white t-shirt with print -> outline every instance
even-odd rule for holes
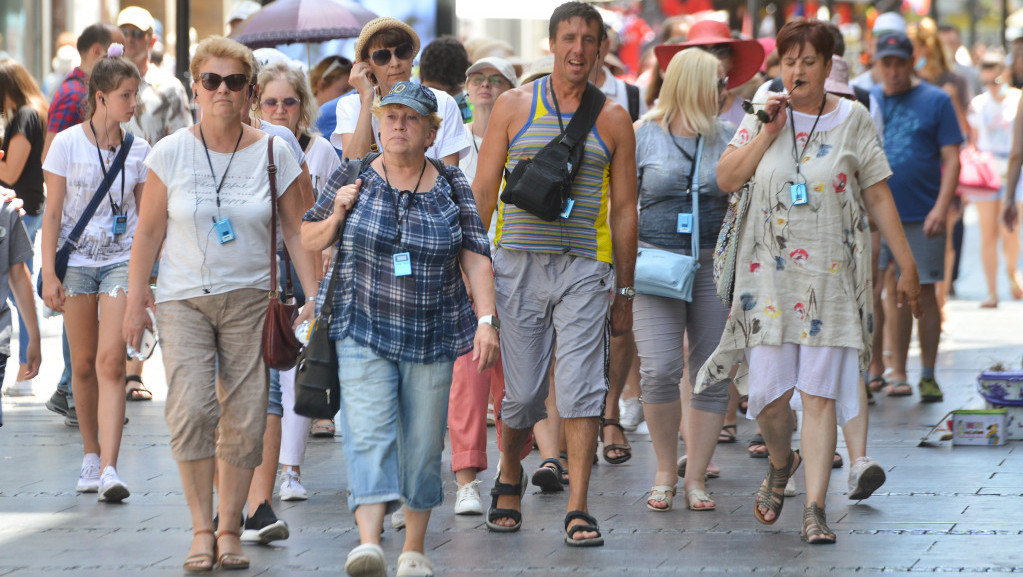
[[[144,162],[151,149],[144,139],[136,136],[127,155],[123,171],[113,182],[105,198],[101,201],[81,236],[76,249],[71,252],[68,266],[96,267],[128,261],[138,218],[138,213],[134,193],[135,186],[145,181],[149,172]],[[97,191],[103,179],[100,156],[108,168],[117,154],[107,150],[97,152],[96,145],[89,141],[81,124],[58,133],[54,138],[43,165],[43,170],[65,178],[66,184],[57,248],[61,248]],[[113,235],[114,216],[112,202],[120,207],[119,212],[127,217],[125,234]]]
[[[458,153],[460,158],[468,154],[471,144],[465,134],[461,113],[455,100],[445,92],[429,88],[434,94],[438,103],[438,111],[442,121],[433,145],[427,149],[426,156],[442,159],[448,155]],[[338,99],[337,108],[337,126],[330,138],[330,143],[342,150],[341,135],[355,133],[361,107],[361,98],[356,90]],[[379,121],[373,117],[372,122],[374,142],[379,146]]]
[[[324,138],[320,136],[312,136],[306,150],[307,166],[312,178],[314,195],[317,197],[335,170],[342,165],[335,148]]]
[[[269,182],[267,170],[267,136],[238,151],[231,162],[231,153],[209,152],[209,162],[201,141],[189,131],[180,131],[160,141],[145,162],[167,187],[167,228],[158,281],[157,302],[188,299],[209,294],[220,294],[243,288],[270,289],[270,225],[271,211]],[[292,152],[280,140],[275,139],[274,156],[277,169],[277,196],[283,195],[301,172]],[[236,238],[222,245],[213,222],[228,218]],[[227,172],[219,194],[220,206],[218,210],[216,187]],[[208,164],[213,163],[213,175]]]

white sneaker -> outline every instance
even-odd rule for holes
[[[645,419],[642,403],[638,397],[627,399],[623,403],[623,407],[621,414],[620,422],[622,426],[626,431],[631,432],[635,431],[638,427]]]
[[[403,507],[401,507],[393,513],[392,512],[391,518],[391,522],[392,526],[395,530],[399,530],[405,527],[405,516]]]
[[[883,467],[876,461],[867,457],[860,457],[853,464],[850,470],[848,485],[849,489],[848,496],[849,500],[860,500],[868,498],[880,487],[884,484],[886,477]]]
[[[83,459],[80,475],[76,487],[76,491],[80,493],[93,493],[98,492],[100,485],[100,458],[98,454],[92,453],[88,453]]]
[[[479,490],[480,481],[477,479],[466,484],[457,486],[458,488],[454,510],[456,515],[480,515],[483,513]]]
[[[13,397],[35,396],[32,387],[32,380],[27,380],[25,381],[18,381],[6,388],[3,392],[4,396]]]
[[[348,575],[352,577],[386,577],[387,573],[387,569],[386,562],[382,548],[378,544],[367,543],[359,546],[350,551],[346,559],[345,566],[345,570]]]
[[[282,470],[280,477],[280,486],[279,495],[281,501],[299,501],[308,499],[308,493],[301,483],[300,475],[293,470]]]
[[[432,564],[426,556],[421,553],[413,551],[408,551],[401,554],[398,559],[396,577],[433,577],[434,573]]]
[[[103,469],[100,480],[99,493],[99,501],[114,503],[120,502],[130,496],[130,492],[128,488],[120,479],[114,467],[108,466]]]

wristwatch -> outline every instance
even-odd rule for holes
[[[482,326],[484,324],[488,324],[492,326],[496,330],[494,331],[500,332],[500,320],[496,315],[490,314],[479,317],[478,322],[478,326]]]
[[[616,289],[615,294],[618,295],[624,296],[628,301],[632,302],[636,294],[635,288],[631,286],[626,287],[620,287]]]

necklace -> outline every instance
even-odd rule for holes
[[[798,147],[795,129],[794,125],[795,123],[794,111],[790,103],[788,107],[791,116],[790,125],[793,142],[793,152],[795,156],[797,177],[801,177],[800,166],[801,160],[809,145],[825,107],[827,99],[827,93],[825,92],[820,106],[814,122],[801,150]]]
[[[387,167],[381,157],[381,165],[383,168],[385,179],[388,189],[397,193],[397,197],[394,202],[395,215],[398,226],[398,231],[395,243],[401,245],[402,235],[402,223],[406,221],[411,210],[412,200],[413,195],[417,192],[425,172],[427,161],[424,157],[423,166],[417,181],[413,189],[409,192],[407,196],[403,192],[396,189],[390,184]],[[404,203],[403,198],[409,199],[402,214],[401,207]]]
[[[104,180],[111,180],[107,170],[113,162],[116,151],[114,146],[109,146],[110,154],[109,159],[105,161],[102,156],[100,148],[98,135],[91,117],[90,116],[89,123],[95,142],[97,154]],[[121,214],[121,207],[124,203],[125,191],[125,178],[122,168],[121,173],[121,188],[120,203],[115,203],[110,192],[109,187],[107,192],[108,200],[111,206],[112,214],[116,216]],[[118,128],[118,135],[121,137],[119,146],[123,144],[123,136]]]
[[[231,164],[240,144],[244,130],[240,130],[239,135],[224,173],[221,178],[219,185],[216,185],[215,191],[216,193],[216,205],[218,212],[218,219],[220,216],[220,206],[221,208],[220,192],[223,186]],[[204,147],[214,184],[216,184],[216,177],[215,172],[201,125],[200,123],[199,128],[200,137]]]

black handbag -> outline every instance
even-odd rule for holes
[[[329,340],[329,331],[332,314],[334,292],[338,275],[341,253],[340,248],[335,255],[324,303],[310,328],[310,334],[308,342],[298,357],[295,376],[294,395],[295,402],[294,410],[296,414],[315,419],[332,419],[340,408],[340,386],[338,374],[338,362],[334,343]],[[347,171],[345,182],[337,183],[338,187],[354,183],[361,171],[362,163],[361,159],[353,159],[346,162]],[[344,233],[344,224],[339,231],[339,239]]]
[[[587,133],[592,129],[607,97],[592,83],[588,83],[579,107],[563,133],[549,142],[533,158],[520,160],[510,174],[506,174],[506,185],[499,198],[505,203],[514,205],[546,221],[552,222],[558,219],[566,208],[572,184],[581,166]]]

